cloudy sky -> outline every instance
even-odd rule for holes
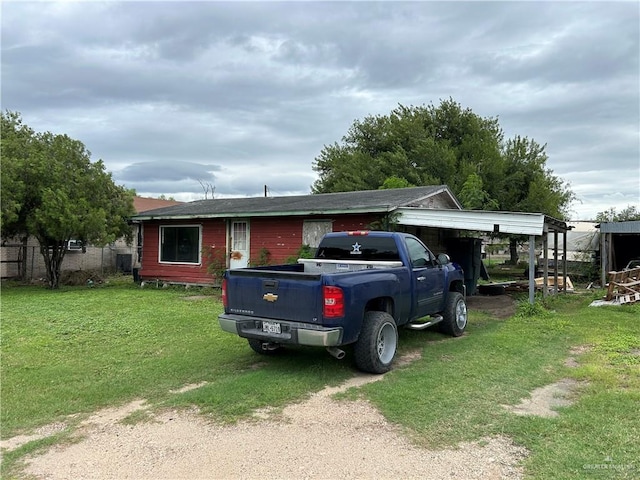
[[[85,143],[94,160],[102,159],[117,182],[145,196],[172,196],[180,201],[204,198],[204,186],[215,186],[215,197],[260,196],[267,184],[270,196],[307,194],[316,177],[311,165],[324,146],[340,141],[354,121],[368,115],[387,114],[398,105],[437,105],[449,97],[482,117],[497,117],[506,137],[525,136],[547,145],[548,168],[569,183],[579,199],[572,207],[573,219],[587,219],[606,209],[640,205],[640,2],[611,2],[283,2],[1,2],[2,40],[1,109],[21,112],[23,121],[35,130],[66,134]]]

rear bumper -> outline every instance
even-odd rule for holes
[[[221,314],[218,318],[221,330],[232,333],[244,338],[253,338],[275,343],[328,347],[341,345],[344,330],[340,327],[324,327],[313,324],[268,319],[241,315],[227,314]],[[267,333],[263,331],[263,321],[280,323],[281,333]]]

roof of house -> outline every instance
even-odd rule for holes
[[[178,201],[173,200],[169,200],[136,196],[134,198],[134,208],[138,214],[147,211],[177,205],[183,203]]]
[[[446,185],[393,189],[360,191],[294,196],[271,197],[228,198],[201,200],[149,211],[133,216],[134,220],[205,218],[219,218],[243,216],[270,216],[349,213],[382,213],[392,211],[399,207],[423,205],[428,198],[442,193],[449,198],[452,208],[461,208],[458,201]]]

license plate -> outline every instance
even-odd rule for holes
[[[281,332],[281,324],[277,322],[268,322],[264,321],[262,325],[263,332],[268,333],[280,334]]]

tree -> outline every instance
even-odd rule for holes
[[[403,188],[414,187],[415,185],[410,184],[406,179],[395,176],[390,176],[392,177],[387,178],[379,188],[380,189],[390,189]]]
[[[558,219],[569,219],[568,209],[576,196],[567,184],[550,170],[546,168],[547,155],[545,151],[547,145],[540,145],[534,139],[518,136],[505,142],[502,153],[504,173],[500,188],[496,195],[502,209],[516,211],[542,213]],[[518,260],[517,243],[526,239],[516,236],[510,236],[510,263],[517,264]]]
[[[614,207],[612,207],[606,211],[600,212],[596,215],[595,222],[610,222],[631,221],[635,221],[640,220],[640,211],[636,206],[630,205],[618,213]]]
[[[110,173],[106,172],[103,161],[91,162],[90,153],[80,141],[72,139],[66,135],[55,135],[49,132],[37,133],[23,125],[19,114],[15,112],[2,113],[1,138],[2,162],[2,238],[9,238],[17,235],[25,240],[32,235],[38,240],[47,271],[47,280],[50,288],[58,288],[61,268],[69,239],[78,239],[87,244],[103,246],[123,236],[130,242],[132,233],[128,220],[135,212],[133,205],[133,193],[121,186],[115,186]]]
[[[498,206],[498,202],[494,199],[492,199],[488,193],[483,187],[483,182],[481,177],[477,173],[473,173],[468,176],[459,193],[458,197],[464,208],[474,210],[474,209],[489,210],[497,210]]]
[[[27,126],[23,124],[21,118],[17,113],[7,112],[1,119],[0,141],[2,161],[0,173],[1,177],[0,201],[1,205],[1,224],[2,239],[18,237],[22,244],[23,258],[25,258],[28,236],[26,220],[23,212],[28,208],[27,195],[30,185],[21,166],[27,162],[33,143],[34,132]],[[26,262],[21,262],[19,273],[22,279],[26,277]]]
[[[502,133],[495,119],[483,119],[451,100],[441,101],[440,106],[407,107],[400,105],[387,116],[368,116],[362,121],[356,120],[342,140],[342,144],[335,143],[324,147],[314,162],[313,168],[320,176],[312,187],[313,193],[323,193],[372,189],[378,189],[390,177],[402,178],[412,185],[446,184],[455,192],[459,191],[469,175],[480,171],[481,176],[491,178],[491,164],[499,161]]]
[[[205,180],[198,179],[198,181],[203,191],[205,200],[209,198],[213,199],[214,197],[215,191],[215,187],[212,183],[204,181]]]
[[[355,121],[340,143],[325,146],[314,161],[313,169],[320,175],[312,187],[312,193],[323,193],[383,188],[396,184],[423,185],[446,184],[460,200],[465,208],[543,213],[561,219],[568,218],[569,206],[575,197],[568,185],[546,168],[546,146],[524,137],[517,136],[505,142],[503,133],[496,118],[482,118],[449,98],[436,106],[407,107],[400,105],[387,116],[378,115]],[[516,237],[511,239],[512,262],[517,262]]]

